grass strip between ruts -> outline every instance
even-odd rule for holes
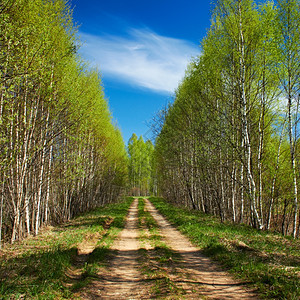
[[[145,202],[143,198],[139,198],[138,209],[138,221],[140,232],[140,239],[141,243],[145,242],[151,245],[150,249],[141,248],[139,251],[140,253],[140,258],[139,260],[142,273],[151,284],[150,292],[151,294],[151,299],[163,299],[167,297],[173,297],[177,298],[185,293],[183,289],[177,286],[177,285],[172,279],[177,272],[175,266],[180,259],[180,255],[171,250],[166,244],[159,232],[159,227],[157,223],[151,215],[145,208]]]

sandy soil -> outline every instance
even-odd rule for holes
[[[246,289],[218,266],[202,255],[199,249],[192,245],[190,241],[177,230],[163,217],[158,212],[148,200],[146,200],[146,208],[152,215],[159,225],[160,229],[160,233],[169,247],[180,254],[181,258],[180,263],[176,267],[181,276],[175,279],[176,285],[185,290],[185,296],[167,297],[169,299],[257,299],[257,296],[252,292]],[[109,263],[109,269],[103,273],[98,274],[98,278],[91,283],[85,292],[80,296],[84,299],[151,299],[149,282],[144,280],[139,271],[139,264],[138,262],[139,254],[138,250],[145,245],[141,245],[138,239],[139,232],[137,223],[138,221],[138,201],[136,198],[130,207],[125,227],[116,240],[112,247],[113,255]]]

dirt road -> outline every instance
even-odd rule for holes
[[[252,292],[248,291],[239,283],[232,279],[230,275],[223,271],[218,266],[202,255],[200,250],[191,244],[191,242],[176,229],[163,217],[158,212],[148,200],[146,200],[145,208],[148,210],[159,225],[159,233],[169,248],[178,253],[181,258],[179,263],[176,263],[175,267],[181,278],[174,278],[175,284],[179,286],[185,293],[175,297],[171,295],[163,296],[164,299],[257,299],[257,296]],[[139,249],[141,245],[139,241],[138,214],[138,200],[134,199],[129,211],[125,227],[113,245],[114,254],[109,267],[109,271],[104,274],[98,274],[103,280],[94,281],[88,292],[84,298],[89,299],[154,299],[150,292],[151,282],[143,277],[139,263]]]

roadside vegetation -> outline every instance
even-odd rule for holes
[[[47,299],[70,298],[76,296],[76,292],[89,283],[90,278],[96,276],[97,270],[104,265],[106,255],[111,244],[119,232],[124,226],[124,221],[133,198],[127,198],[126,201],[115,204],[111,204],[83,215],[68,222],[61,226],[45,228],[37,237],[30,237],[21,242],[6,246],[0,253],[0,298],[3,299]],[[90,242],[94,243],[95,249],[82,264],[78,263],[78,250],[82,242],[88,243]],[[74,269],[80,269],[80,274],[74,274]]]
[[[249,226],[226,222],[222,223],[214,216],[205,214],[198,211],[193,211],[183,208],[175,207],[159,198],[153,197],[149,199],[161,213],[167,217],[178,229],[186,235],[198,246],[202,249],[204,253],[220,263],[228,270],[242,281],[256,286],[261,296],[268,299],[299,299],[300,293],[300,242],[291,238],[283,236],[279,234],[266,231],[260,231]]]

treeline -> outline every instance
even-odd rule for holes
[[[133,134],[130,139],[128,143],[129,167],[128,174],[129,172],[129,194],[134,196],[157,195],[157,190],[156,177],[153,157],[154,147],[150,139],[145,142],[142,136],[138,138],[136,134]]]
[[[122,190],[125,183],[127,170],[127,153],[119,130],[113,125],[107,103],[104,97],[98,72],[87,68],[77,54],[78,42],[70,8],[65,0],[1,0],[0,6],[0,126],[0,245],[2,240],[14,242],[30,234],[38,234],[40,227],[51,222],[61,222],[69,219],[75,215],[116,199]]]
[[[222,221],[230,219],[234,222],[251,224],[254,228],[275,230],[295,237],[299,235],[299,206],[298,201],[299,173],[298,127],[300,84],[300,0],[288,0],[268,1],[260,5],[251,0],[218,0],[213,11],[211,27],[201,45],[201,55],[191,63],[182,82],[176,92],[175,100],[161,120],[163,125],[157,138],[155,152],[158,171],[160,193],[171,201],[208,213],[218,215]]]

